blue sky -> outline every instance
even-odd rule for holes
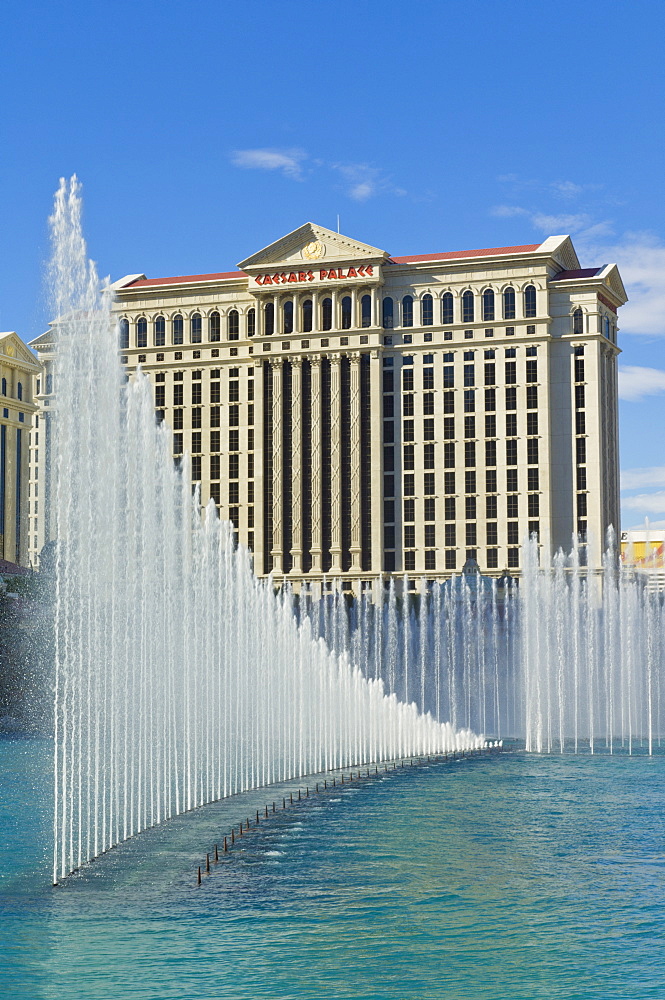
[[[235,6],[224,2],[49,3],[24,1],[4,10],[0,46],[0,330],[14,329],[27,341],[42,331],[49,314],[42,280],[48,252],[47,218],[58,177],[76,172],[84,184],[86,230],[90,251],[103,275],[143,272],[150,276],[232,269],[243,257],[308,220],[335,228],[339,214],[343,233],[398,254],[536,242],[552,234],[571,233],[584,267],[617,260],[632,299],[620,316],[622,349],[621,446],[625,488],[622,526],[665,520],[665,143],[663,139],[665,5],[661,0],[497,3],[490,0],[339,3],[248,0]]]

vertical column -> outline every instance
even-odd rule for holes
[[[263,501],[264,493],[264,386],[263,363],[256,358],[254,362],[255,385],[254,408],[255,417],[254,424],[254,472],[255,494],[254,508],[255,512],[254,541],[254,565],[255,573],[259,574],[263,572],[264,560],[265,533],[264,526],[264,505]],[[261,306],[257,301],[257,316]]]
[[[311,371],[311,507],[312,541],[311,553],[312,559],[312,572],[321,572],[322,566],[322,527],[321,520],[322,490],[322,443],[321,420],[321,357],[312,357],[310,361]]]
[[[372,327],[381,327],[382,323],[382,302],[380,293],[382,289],[376,287],[371,290],[372,306]]]
[[[273,571],[280,574],[283,570],[282,551],[282,424],[282,366],[280,361],[271,361],[273,384],[273,546],[271,552],[273,559]]]
[[[331,331],[339,330],[341,326],[340,318],[338,314],[339,304],[339,296],[336,289],[330,289],[330,296],[332,300],[331,314],[332,314]]]
[[[273,298],[274,318],[273,323],[273,331],[275,335],[282,332],[282,328],[283,326],[280,315],[280,302],[279,295],[274,295]]]
[[[331,571],[339,574],[342,570],[341,556],[342,550],[341,496],[342,492],[341,465],[341,356],[337,354],[330,355],[331,391],[331,440],[330,444],[331,462],[331,556],[332,562]],[[337,304],[333,301],[333,307]]]
[[[320,328],[319,315],[319,296],[317,291],[313,291],[311,296],[312,302],[312,332],[318,332]]]
[[[371,500],[372,504],[372,573],[381,574],[383,567],[383,445],[382,422],[382,354],[378,351],[371,351],[370,363],[371,433],[371,469],[372,483],[377,485],[372,490]],[[396,488],[395,502],[401,504],[401,489]]]
[[[263,303],[260,297],[256,297],[254,300],[255,318],[255,336],[258,337],[262,335],[263,329],[263,317],[262,313],[263,309]]]
[[[293,304],[293,328],[292,332],[297,334],[300,330],[300,325],[299,308],[300,304],[298,295],[294,295],[292,300]]]
[[[358,573],[361,569],[361,458],[360,454],[361,442],[360,383],[360,367],[361,361],[360,354],[355,353],[350,356],[350,431],[351,435],[350,448],[351,496],[351,570]]]
[[[292,358],[291,362],[292,384],[292,491],[292,546],[291,550],[292,562],[292,574],[300,574],[302,570],[302,421],[302,358]]]

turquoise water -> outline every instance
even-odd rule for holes
[[[199,1000],[271,998],[510,1000],[553,998],[636,1000],[665,997],[665,757],[550,757],[508,752],[495,757],[402,769],[310,799],[276,814],[248,835],[197,887],[195,869],[215,841],[266,802],[266,791],[207,807],[124,844],[57,889],[50,886],[49,746],[41,741],[0,741],[0,996],[42,1000]]]

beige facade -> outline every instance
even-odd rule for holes
[[[30,455],[30,437],[34,414],[37,408],[34,399],[34,381],[39,371],[39,364],[15,332],[0,333],[0,559],[22,566],[29,566],[29,514],[39,501],[31,482]]]
[[[617,309],[627,298],[615,265],[582,269],[569,237],[553,237],[538,245],[398,257],[308,223],[240,263],[239,271],[161,279],[132,275],[115,284],[122,359],[130,374],[139,364],[154,383],[156,414],[173,428],[175,457],[189,451],[203,505],[213,497],[223,518],[233,520],[239,540],[254,552],[256,572],[295,582],[335,580],[356,591],[383,573],[437,579],[459,571],[467,558],[476,558],[483,572],[520,574],[520,542],[534,533],[547,556],[579,535],[591,566],[600,566],[600,544],[610,523],[618,528],[617,379]]]

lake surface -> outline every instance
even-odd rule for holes
[[[422,1000],[537,1000],[543,998],[598,1000],[661,1000],[665,995],[665,756],[538,756],[515,752],[475,759],[400,769],[310,798],[274,814],[248,833],[198,887],[195,870],[210,849],[238,822],[284,794],[265,790],[207,807],[148,832],[113,851],[58,888],[50,887],[50,746],[44,741],[4,738],[0,743],[0,996],[36,1000],[215,1000],[223,998]]]

